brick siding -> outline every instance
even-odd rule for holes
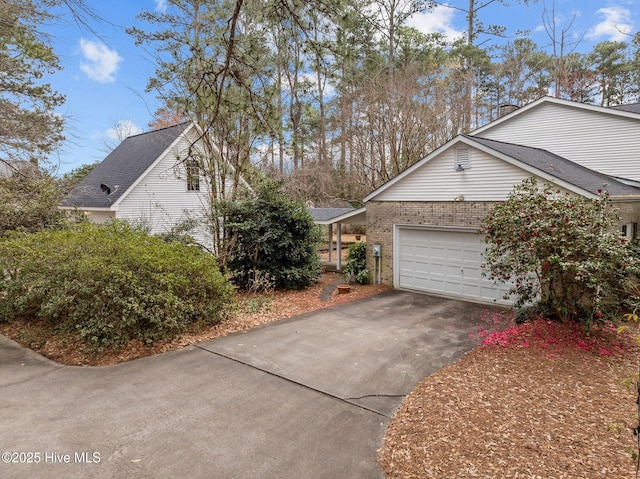
[[[618,208],[619,214],[621,218],[621,224],[636,223],[640,223],[640,203],[637,201],[613,200],[613,205]]]
[[[381,267],[381,280],[383,284],[393,285],[393,237],[395,225],[422,225],[468,227],[479,228],[483,219],[495,207],[496,202],[389,202],[371,201],[366,204],[367,228],[367,268],[373,273],[375,264],[372,254],[372,248],[373,244],[382,246]],[[614,203],[618,207],[622,219],[621,224],[640,222],[640,203],[636,201]]]
[[[367,226],[367,266],[370,271],[374,272],[374,260],[372,254],[372,248],[374,244],[382,246],[381,269],[381,279],[384,284],[393,285],[393,234],[395,225],[422,225],[468,227],[479,228],[483,219],[491,210],[495,206],[495,202],[387,202],[371,201],[366,204]]]

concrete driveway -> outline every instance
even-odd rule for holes
[[[473,346],[469,333],[475,330],[482,310],[497,308],[406,292],[394,291],[296,317],[246,333],[233,335],[162,355],[98,369],[60,366],[0,336],[0,478],[9,478],[253,478],[383,478],[375,460],[391,415],[423,377],[454,361]]]

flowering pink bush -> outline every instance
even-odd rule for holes
[[[631,273],[638,273],[639,263],[630,244],[619,233],[619,215],[611,203],[607,192],[601,190],[597,198],[591,199],[563,194],[549,184],[539,187],[534,177],[517,186],[508,200],[497,205],[484,220],[482,229],[488,246],[485,256],[485,275],[499,283],[506,283],[512,285],[507,295],[516,299],[515,306],[520,308],[537,303],[549,309],[552,315],[564,321],[575,320],[587,323],[620,316],[619,308],[623,303],[638,304],[638,298],[632,295]]]

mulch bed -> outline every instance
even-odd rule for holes
[[[638,349],[632,335],[618,336],[610,328],[595,332],[589,337],[576,333],[576,328],[555,323],[543,323],[510,328],[505,332],[487,335],[484,346],[476,349],[454,364],[428,377],[408,396],[391,421],[380,456],[380,463],[389,478],[536,478],[543,479],[566,478],[635,478],[635,465],[631,452],[638,449],[632,431],[637,423],[636,391],[632,381],[638,378]]]

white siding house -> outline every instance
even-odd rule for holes
[[[61,209],[77,209],[82,211],[93,221],[101,223],[113,218],[126,220],[145,227],[154,234],[167,232],[187,218],[203,220],[208,210],[210,188],[197,169],[187,169],[190,148],[197,148],[198,133],[194,124],[184,123],[179,125],[144,133],[127,138],[102,161],[69,195],[61,205]],[[205,246],[210,247],[212,239],[203,226],[190,231],[191,235]]]
[[[540,175],[542,180],[554,181],[564,188],[572,187],[549,175],[545,175],[526,164],[514,162],[511,158],[496,151],[491,151],[467,137],[459,136],[429,156],[428,160],[421,162],[389,182],[388,187],[375,196],[376,201],[501,201],[506,199],[513,190],[513,186],[534,175]],[[465,149],[469,163],[458,172],[457,153]],[[589,195],[590,193],[580,189],[581,193]]]
[[[544,149],[589,168],[614,177],[640,181],[640,113],[616,108],[605,108],[548,97],[545,97],[470,133],[474,136]]]
[[[469,134],[456,137],[365,197],[367,225],[367,268],[377,274],[376,280],[399,288],[461,298],[471,301],[509,303],[503,296],[508,287],[494,283],[482,275],[483,252],[487,248],[478,232],[484,218],[526,178],[535,177],[540,183],[549,182],[571,195],[595,198],[604,188],[608,191],[621,216],[620,230],[629,236],[635,235],[640,218],[640,159],[640,105],[630,105],[623,109],[602,108],[545,97]]]

